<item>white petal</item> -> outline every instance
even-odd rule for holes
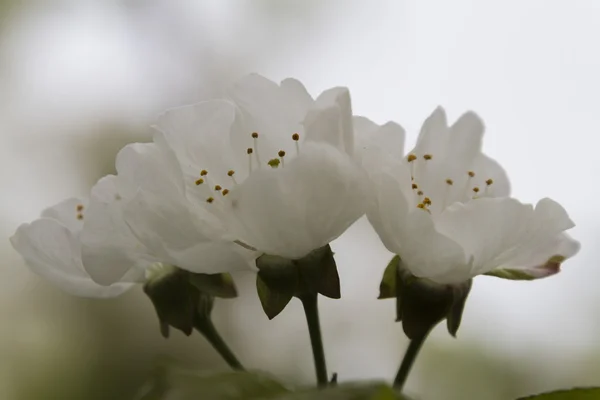
[[[296,97],[290,98],[290,82],[287,82],[284,88],[269,80],[257,74],[250,74],[236,82],[229,91],[229,95],[241,112],[241,134],[247,139],[248,147],[252,147],[251,132],[259,133],[259,146],[264,162],[271,158],[277,157],[277,151],[282,150],[289,152],[293,151],[294,143],[291,137],[294,133],[302,133],[302,125],[303,113],[299,113],[299,103]]]
[[[408,170],[401,171],[404,164],[399,163],[393,168],[377,170],[372,177],[377,200],[369,208],[367,212],[369,220],[387,248],[394,253],[399,255],[408,269],[416,276],[427,278],[443,283],[464,281],[469,272],[469,266],[461,246],[449,238],[437,232],[429,214],[425,210],[416,209],[415,205],[400,188],[410,185],[410,175]]]
[[[230,202],[229,220],[232,231],[244,242],[265,253],[294,259],[303,257],[312,250],[324,246],[344,232],[346,228],[364,213],[365,201],[365,180],[358,169],[345,154],[328,145],[313,143],[305,143],[299,156],[277,169],[263,169],[252,174],[244,183],[234,187],[228,198]]]
[[[531,205],[523,204],[512,198],[483,198],[464,204],[457,203],[442,213],[436,221],[436,226],[439,231],[459,242],[474,259],[472,276],[488,272],[496,268],[507,269],[526,269],[542,267],[554,256],[569,257],[579,248],[563,236],[563,231],[572,227],[573,224],[562,207],[550,199],[545,199],[539,202],[535,209]]]
[[[50,218],[60,222],[64,226],[74,232],[78,232],[83,227],[83,221],[80,217],[86,210],[88,203],[86,199],[78,198],[73,197],[65,200],[53,206],[46,209],[42,212],[41,216],[45,218]]]
[[[187,270],[204,273],[216,273],[248,269],[248,260],[253,259],[254,253],[246,251],[239,246],[231,242],[227,242],[219,236],[220,232],[211,231],[211,225],[206,223],[188,209],[186,205],[175,196],[168,198],[155,197],[152,193],[139,191],[134,198],[125,205],[124,218],[138,240],[148,248],[163,262],[167,262]]]
[[[345,147],[343,135],[341,109],[336,105],[310,110],[304,122],[305,140],[308,142],[325,143],[334,147],[340,151],[345,152]]]
[[[289,108],[292,113],[292,118],[300,122],[304,117],[309,109],[314,105],[314,101],[301,82],[292,78],[287,78],[281,82],[280,86]]]
[[[354,117],[354,121],[355,139],[357,143],[355,152],[356,158],[360,161],[364,153],[367,149],[376,148],[387,154],[393,158],[400,160],[404,159],[404,153],[405,131],[401,126],[394,122],[388,122],[381,127],[364,117]]]
[[[227,178],[227,170],[238,168],[238,160],[232,152],[231,141],[232,130],[236,120],[236,107],[229,102],[220,100],[203,102],[192,105],[170,109],[160,116],[156,126],[164,134],[164,139],[177,157],[188,183],[192,183],[198,178],[201,170],[206,170],[213,176],[220,178]],[[245,150],[240,157],[245,155]]]
[[[154,143],[134,143],[126,146],[118,152],[116,159],[116,167],[121,185],[122,186],[118,188],[122,197],[131,197],[135,192],[139,188],[150,191],[168,193],[177,192],[181,193],[184,189],[183,176],[175,155],[167,149]],[[163,136],[159,132],[156,136]],[[122,193],[126,191],[129,193]]]
[[[93,280],[103,285],[109,285],[115,282],[124,280],[141,282],[144,278],[144,269],[159,260],[152,258],[148,249],[139,243],[123,219],[123,205],[126,200],[117,189],[119,178],[115,176],[108,176],[101,179],[93,188],[89,206],[86,212],[84,220],[84,227],[81,234],[83,265]]]
[[[354,135],[351,100],[349,90],[344,87],[335,87],[325,91],[316,99],[315,106],[315,110],[323,109],[327,109],[331,107],[337,108],[339,113],[339,126],[341,138],[342,149],[349,155],[353,155],[354,149]],[[310,117],[307,116],[307,120],[305,124],[310,121]]]
[[[448,141],[449,133],[445,111],[442,107],[437,107],[431,115],[424,121],[414,149],[411,153],[421,156],[428,154],[432,154],[435,159],[442,159],[445,155],[445,149]]]
[[[96,284],[85,272],[81,264],[81,256],[79,243],[74,233],[54,219],[42,218],[30,224],[21,225],[11,240],[12,245],[23,257],[32,271],[47,279],[66,292],[77,296],[103,298],[114,297],[119,295],[130,288],[130,284],[118,283],[108,287]]]

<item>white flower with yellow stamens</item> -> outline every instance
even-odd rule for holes
[[[157,145],[174,154],[183,173],[184,196],[188,206],[161,207],[159,201],[149,208],[141,198],[137,205],[126,208],[124,219],[147,247],[154,246],[142,233],[151,232],[170,251],[180,244],[167,238],[173,235],[166,221],[198,221],[195,226],[214,237],[229,240],[241,249],[255,252],[255,256],[265,253],[292,259],[302,258],[310,252],[328,244],[364,213],[366,202],[366,180],[361,169],[351,158],[354,149],[352,119],[349,92],[342,88],[329,89],[314,101],[299,81],[288,79],[278,85],[257,75],[249,75],[231,87],[228,100],[209,101],[168,110],[157,121]],[[163,195],[174,202],[181,191],[165,191]],[[156,218],[147,218],[148,210],[156,212]]]
[[[120,282],[109,286],[102,286],[93,281],[83,267],[81,253],[80,235],[87,211],[87,200],[71,198],[43,211],[41,218],[36,220],[29,224],[22,224],[10,239],[13,246],[22,256],[32,271],[48,280],[69,294],[86,297],[106,298],[118,296],[130,288],[133,284]]]
[[[424,122],[415,148],[403,156],[404,132],[398,129],[396,136],[378,134],[376,126],[362,121],[363,130],[369,131],[373,139],[361,145],[361,160],[370,177],[373,196],[366,215],[387,248],[400,256],[405,267],[415,276],[430,279],[438,283],[459,283],[480,274],[485,274],[522,279],[541,278],[558,272],[561,262],[577,253],[580,244],[563,232],[575,226],[564,209],[551,199],[540,200],[535,207],[509,197],[510,191],[507,175],[498,163],[483,154],[481,148],[484,126],[478,116],[471,112],[465,113],[449,128],[443,109],[439,108]]]

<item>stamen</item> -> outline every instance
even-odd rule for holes
[[[286,153],[284,152],[286,151],[280,150],[278,153],[279,158],[280,156],[281,162],[282,167],[284,167],[284,157]]]
[[[417,193],[418,196],[422,196],[424,194],[423,191],[419,190]]]
[[[484,196],[487,196],[491,194],[491,190],[490,186],[494,183],[492,178],[485,180],[486,186],[484,190]]]
[[[299,141],[300,137],[298,133],[294,133],[292,136],[292,138],[294,141],[295,142],[296,154],[299,155]]]
[[[234,176],[235,172],[234,170],[229,170],[227,174],[231,178],[235,185],[236,183],[237,185],[237,182]]]
[[[84,207],[82,204],[78,204],[76,207],[76,211],[80,213],[83,211]]]
[[[197,186],[202,184],[204,183],[204,179],[202,178],[200,178],[196,180],[195,183]]]
[[[76,217],[78,220],[83,220],[84,217],[82,213],[78,213]]]
[[[276,158],[269,160],[267,164],[273,168],[278,168],[279,164],[281,163],[280,159]]]
[[[257,132],[253,132],[252,135],[253,140],[254,144],[254,152],[256,157],[257,163],[260,169],[261,163],[258,148],[258,142],[257,144],[259,134]]]
[[[429,197],[425,197],[423,200],[423,204],[428,205],[426,206],[430,206],[432,203],[430,198]]]
[[[202,170],[200,173],[201,176],[206,176],[208,173],[208,171],[206,170]]]
[[[444,209],[446,208],[450,190],[451,190],[451,186],[453,186],[453,180],[449,178],[448,177],[445,181],[447,185],[446,188],[443,199],[442,205],[442,209]]]
[[[473,171],[468,171],[467,174],[468,174],[468,178],[465,184],[463,197],[464,196],[463,200],[468,200],[470,197],[469,193],[469,189],[471,186],[471,182],[473,177],[475,177],[475,172]]]
[[[215,191],[221,191],[222,189],[223,188],[219,185],[216,185],[214,188]]]
[[[214,198],[212,197],[208,197],[206,200],[207,204],[208,202],[209,204],[214,202]]]
[[[222,192],[222,195],[225,196],[229,193],[229,190],[228,189],[224,189]]]
[[[430,154],[426,154],[422,157],[426,160],[430,160],[432,159],[432,155]]]
[[[479,187],[475,187],[471,190],[475,193],[478,193],[480,191]]]
[[[115,200],[120,201],[118,200],[122,200],[122,198],[119,194],[115,194]]]
[[[413,162],[417,159],[417,156],[414,154],[410,154],[407,156],[407,160],[411,165],[411,181],[414,180],[415,174],[416,163]]]
[[[424,209],[426,208],[425,204],[421,203],[419,203],[418,205],[417,203],[417,208]]]
[[[248,170],[249,168],[249,173],[251,173],[253,168],[252,169],[253,165],[252,159],[253,149],[251,148],[247,148],[247,152],[249,160],[249,165]]]
[[[418,185],[416,183],[412,183],[412,188],[413,190],[418,189]]]
[[[471,171],[468,171],[468,175],[471,179],[472,178],[475,176],[475,172]]]

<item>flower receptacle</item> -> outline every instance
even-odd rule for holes
[[[189,336],[199,320],[209,319],[215,297],[228,298],[237,297],[237,292],[230,274],[216,274],[212,275],[192,273],[173,266],[162,266],[160,273],[152,274],[144,286],[144,291],[154,305],[160,324],[161,332],[164,337],[169,337],[169,328],[174,327]]]
[[[301,259],[292,260],[277,256],[264,254],[256,260],[256,265],[259,270],[257,276],[257,291],[264,311],[268,318],[272,319],[282,311],[293,297],[303,298],[305,296],[314,296],[319,294],[336,299],[341,298],[339,276],[331,247],[327,245],[313,251]]]
[[[396,305],[397,321],[402,322],[404,332],[410,339],[414,339],[425,336],[428,332],[440,322],[446,319],[448,332],[455,337],[459,328],[465,303],[472,285],[472,279],[458,284],[439,284],[427,279],[415,277],[404,266],[400,257],[396,256],[389,262],[380,285],[380,294],[379,299],[396,298]]]

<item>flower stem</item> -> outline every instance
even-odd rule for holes
[[[245,370],[242,365],[220,335],[209,317],[195,319],[194,328],[206,338],[206,339],[228,364],[233,370]]]
[[[320,327],[318,308],[317,293],[313,294],[308,294],[300,297],[304,308],[312,347],[317,381],[319,387],[324,387],[328,385],[328,377],[324,351]]]
[[[402,390],[406,382],[409,373],[419,352],[429,333],[429,331],[422,336],[412,339],[410,342],[399,369],[394,381],[394,388],[399,391]]]

